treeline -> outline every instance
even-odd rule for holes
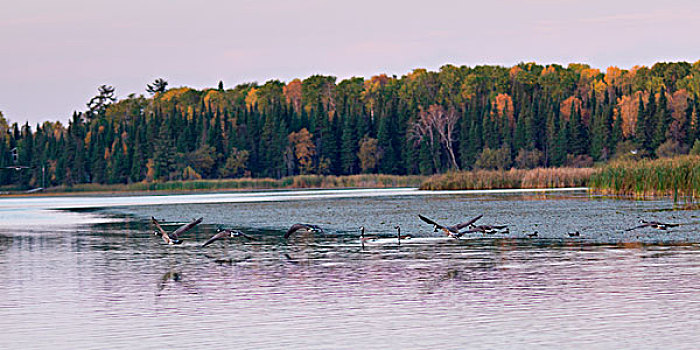
[[[431,174],[453,169],[498,169],[564,166],[589,166],[594,162],[617,158],[661,157],[688,152],[700,135],[698,120],[700,85],[700,61],[692,63],[662,63],[625,70],[610,66],[604,73],[585,64],[556,65],[520,64],[513,67],[489,66],[472,67],[445,65],[435,72],[419,68],[401,77],[380,75],[369,78],[350,78],[337,82],[336,77],[316,75],[287,83],[274,80],[262,84],[248,83],[227,90],[220,81],[219,87],[200,91],[188,88],[167,89],[167,81],[160,79],[147,86],[150,97],[132,95],[116,101],[113,87],[103,85],[84,111],[74,113],[67,125],[50,121],[37,126],[10,124],[0,116],[0,166],[27,165],[32,169],[1,171],[0,184],[28,187],[93,183],[111,184],[150,181],[252,177],[280,177],[301,174],[345,175],[363,173],[406,174]]]

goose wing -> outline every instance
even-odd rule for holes
[[[288,239],[292,234],[301,229],[307,229],[307,227],[306,225],[297,223],[292,225],[285,234],[283,238]]]
[[[224,237],[225,237],[230,234],[230,231],[226,230],[221,230],[223,231],[218,232],[203,244],[202,247],[205,247],[211,244],[215,241]]]
[[[157,220],[153,217],[152,216],[151,220],[154,225],[161,234],[161,236],[165,242],[166,243],[170,244],[171,243],[171,239],[167,233],[161,226]]]
[[[455,225],[452,227],[457,231],[458,231],[473,224],[481,218],[483,217],[483,214],[482,214],[480,215],[479,215],[466,222]]]
[[[626,231],[630,231],[638,229],[643,228],[650,226],[650,224],[648,223],[644,223],[643,224],[624,230]]]
[[[240,231],[236,231],[239,233],[237,235],[247,239],[248,240],[257,240],[257,239],[251,236],[247,235],[244,233]]]
[[[203,221],[202,217],[199,218],[189,223],[182,226],[181,226],[170,235],[172,239],[177,239],[179,235],[184,233],[190,230]]]
[[[446,230],[447,228],[444,226],[436,222],[431,219],[420,214],[418,215],[420,219],[427,223],[435,226],[440,229]]]

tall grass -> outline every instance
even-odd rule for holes
[[[480,189],[506,189],[529,188],[554,188],[586,186],[590,177],[596,170],[592,168],[539,168],[528,170],[515,169],[505,170],[483,170],[452,172],[432,176],[420,185],[420,189],[429,190],[457,190]]]
[[[658,196],[673,196],[675,201],[682,198],[695,200],[700,192],[700,157],[687,155],[674,158],[668,158],[653,160],[629,161],[614,162],[604,166],[591,179],[590,185],[594,191],[605,194],[626,195],[639,197]]]
[[[408,176],[373,174],[364,174],[362,175],[336,176],[310,175],[301,175],[279,179],[263,178],[251,178],[204,180],[175,181],[161,182],[143,182],[128,184],[115,184],[111,185],[95,184],[81,184],[68,187],[64,186],[49,188],[46,192],[138,192],[161,191],[168,192],[236,190],[279,189],[310,188],[379,188],[402,187],[417,187],[426,178],[422,176]]]

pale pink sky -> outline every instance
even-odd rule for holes
[[[213,87],[222,79],[228,88],[244,82],[277,79],[285,81],[315,74],[335,75],[340,79],[355,76],[367,77],[381,73],[401,75],[420,67],[435,70],[444,64],[467,65],[490,64],[513,65],[519,62],[558,63],[582,62],[600,68],[612,65],[628,68],[636,64],[649,65],[659,61],[698,61],[700,57],[700,0],[496,0],[474,1],[355,0],[351,1],[294,0],[139,0],[104,1],[100,0],[24,0],[5,3],[0,12],[0,109],[9,120],[17,121],[67,120],[73,110],[82,110],[101,84],[113,84],[120,99],[131,93],[144,94],[145,85],[160,76],[169,81],[170,86]]]

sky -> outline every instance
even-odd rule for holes
[[[116,0],[25,0],[5,2],[0,13],[0,111],[12,122],[36,124],[45,120],[66,122],[74,110],[82,111],[101,84],[115,86],[117,97],[123,98],[132,93],[145,94],[146,84],[163,77],[171,87],[186,86],[197,88],[216,87],[220,80],[228,87],[251,81],[262,83],[271,79],[286,81],[316,74],[332,75],[342,79],[354,76],[370,77],[382,73],[401,76],[416,68],[435,70],[445,64],[473,66],[483,64],[511,65],[533,61],[543,64],[586,63],[601,70],[611,65],[623,68],[672,61],[700,61],[700,0],[501,0],[463,1],[365,0],[341,1],[307,0]]]

